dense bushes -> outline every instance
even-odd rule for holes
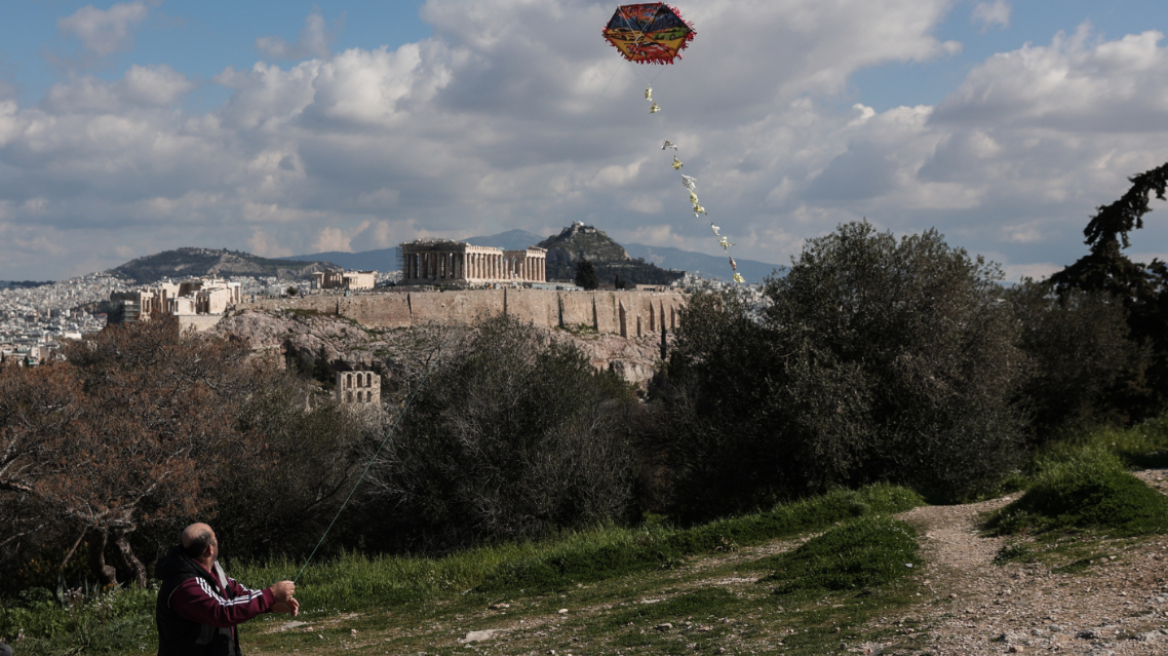
[[[626,517],[631,507],[634,473],[629,434],[630,416],[637,406],[635,394],[613,373],[596,371],[577,348],[549,341],[547,334],[504,316],[481,324],[437,366],[371,471],[372,495],[365,511],[379,521],[370,536],[377,547],[444,548],[467,545],[484,540],[535,538],[556,529],[585,526]]]
[[[1071,288],[1058,295],[1045,283],[1026,280],[1007,292],[1020,329],[1019,346],[1027,355],[1030,367],[1018,401],[1030,416],[1029,442],[1034,446],[1095,426],[1122,422],[1127,419],[1125,397],[1130,395],[1124,384],[1130,373],[1146,367],[1149,350],[1130,339],[1126,311],[1121,301],[1105,292],[1088,292]]]
[[[1023,377],[1022,358],[1015,341],[1017,329],[997,283],[1002,277],[997,267],[946,245],[935,231],[897,239],[864,223],[852,223],[825,237],[811,240],[784,278],[771,278],[765,292],[771,304],[761,320],[755,320],[732,300],[698,296],[685,312],[669,368],[669,384],[660,394],[671,426],[659,443],[670,448],[674,509],[694,517],[710,516],[843,485],[852,487],[881,480],[905,484],[940,498],[954,499],[990,487],[1018,461],[1021,416],[1010,403]]]

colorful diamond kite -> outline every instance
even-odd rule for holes
[[[674,59],[681,57],[680,51],[686,48],[696,33],[688,23],[682,19],[678,10],[663,3],[647,3],[619,6],[603,32],[605,38],[620,51],[627,60],[637,63],[673,64]]]

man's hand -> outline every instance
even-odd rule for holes
[[[298,615],[299,607],[299,602],[293,598],[289,598],[287,601],[277,602],[271,607],[271,612],[291,614],[294,617]]]
[[[286,602],[292,599],[295,591],[295,583],[288,580],[277,582],[270,587],[276,602]]]

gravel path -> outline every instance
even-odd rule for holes
[[[930,564],[925,603],[911,609],[906,617],[881,619],[891,625],[920,627],[900,633],[925,632],[923,647],[937,656],[956,656],[1015,653],[1089,654],[1094,656],[1137,654],[1168,654],[1168,590],[1165,566],[1168,561],[1168,538],[1150,539],[1133,546],[1123,542],[1100,544],[1104,557],[1095,559],[1088,569],[1075,574],[1053,574],[1041,563],[996,565],[992,560],[1007,540],[979,536],[977,526],[983,513],[1002,507],[1018,497],[1014,495],[977,504],[921,507],[899,515],[921,531],[925,558]],[[1136,475],[1164,492],[1165,470],[1147,470]]]

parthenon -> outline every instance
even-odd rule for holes
[[[435,284],[444,283],[466,285],[546,281],[546,249],[532,246],[521,250],[508,250],[487,246],[478,246],[451,240],[417,240],[413,242],[400,244],[402,255],[403,284]]]

